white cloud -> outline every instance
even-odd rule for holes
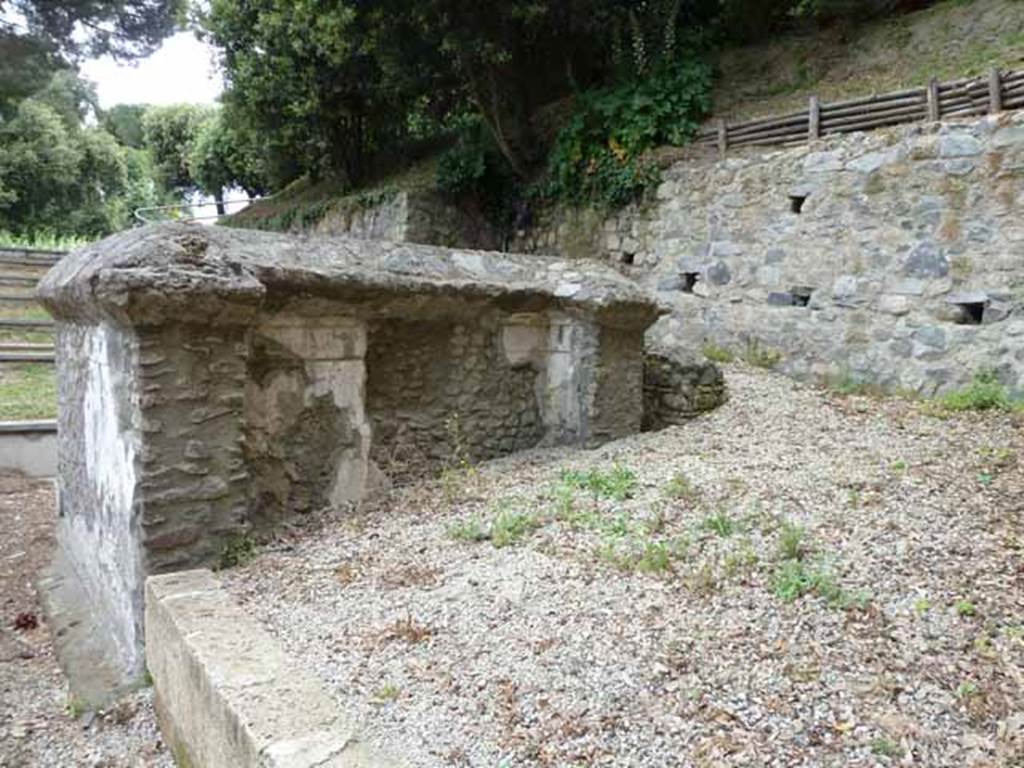
[[[107,57],[86,62],[80,68],[81,74],[96,83],[101,107],[109,108],[119,103],[169,104],[180,103],[213,103],[223,90],[223,82],[214,62],[214,49],[200,41],[192,33],[181,32],[167,39],[153,55],[132,65],[120,64]]]

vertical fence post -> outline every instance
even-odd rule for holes
[[[725,156],[728,146],[728,131],[726,122],[724,118],[720,118],[718,121],[718,148],[721,156]]]
[[[1002,83],[999,68],[993,68],[989,74],[989,113],[994,114],[1002,111]]]
[[[940,119],[940,115],[939,92],[938,88],[939,84],[937,78],[932,77],[929,82],[927,88],[927,103],[928,117],[929,121],[935,122]]]
[[[820,137],[820,103],[817,95],[812,95],[809,100],[809,114],[808,141],[812,141]]]

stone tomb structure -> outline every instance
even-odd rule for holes
[[[359,500],[376,487],[428,472],[457,459],[479,460],[539,445],[593,445],[640,430],[643,406],[643,336],[659,312],[637,285],[610,269],[540,258],[341,238],[308,238],[192,225],[162,224],[122,233],[66,257],[41,283],[39,297],[58,322],[60,541],[59,570],[82,594],[70,601],[87,608],[110,659],[112,677],[125,682],[141,673],[142,588],[146,575],[214,563],[239,536],[297,513]]]

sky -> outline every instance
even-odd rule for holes
[[[132,65],[115,62],[108,57],[87,61],[80,68],[81,74],[96,84],[101,107],[105,109],[121,103],[171,104],[184,102],[195,103],[213,103],[223,89],[222,80],[215,66],[213,49],[200,41],[190,32],[181,32],[167,39],[153,55]]]

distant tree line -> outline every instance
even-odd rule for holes
[[[261,152],[244,131],[228,125],[219,108],[184,105],[165,107],[120,104],[108,110],[100,109],[93,86],[77,76],[76,65],[85,56],[108,54],[127,61],[150,53],[160,41],[186,21],[186,4],[181,0],[74,0],[60,3],[49,0],[0,0],[4,20],[0,22],[0,229],[20,237],[47,236],[99,236],[132,225],[134,209],[180,202],[184,197],[197,192],[214,196],[223,211],[223,190],[238,187],[253,195],[264,192]]]

